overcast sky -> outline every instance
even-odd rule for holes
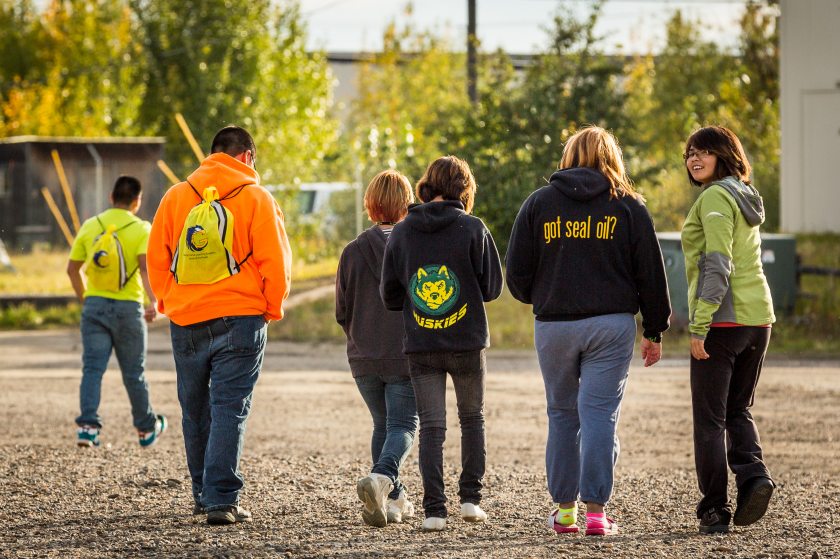
[[[389,21],[396,20],[398,24],[412,21],[419,29],[432,30],[450,37],[453,43],[459,45],[465,42],[467,14],[467,0],[414,0],[411,19],[405,15],[406,0],[300,0],[302,14],[308,23],[310,47],[334,51],[379,50],[382,32]],[[744,0],[606,0],[596,31],[605,38],[604,46],[609,52],[638,53],[657,52],[664,43],[665,22],[679,9],[690,19],[702,21],[702,35],[726,47],[732,47],[737,41],[739,16],[743,13]],[[477,0],[477,16],[478,34],[483,50],[490,51],[500,47],[511,53],[528,53],[542,50],[539,46],[546,36],[543,30],[549,23],[559,4],[558,0]],[[563,3],[582,15],[587,14],[592,3],[588,0],[567,0]]]

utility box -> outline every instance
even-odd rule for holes
[[[772,296],[776,314],[791,314],[794,310],[797,294],[797,274],[796,241],[794,235],[762,233],[761,258]],[[685,262],[679,232],[664,232],[657,234],[662,251],[670,293],[672,309],[671,324],[676,327],[685,327],[688,323],[688,299]]]

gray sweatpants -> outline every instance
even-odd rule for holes
[[[535,322],[535,343],[546,392],[549,427],[546,449],[546,463],[548,487],[555,504],[580,500],[604,505],[609,501],[613,486],[613,471],[620,449],[616,430],[634,346],[636,327],[633,314],[610,314],[575,321]]]

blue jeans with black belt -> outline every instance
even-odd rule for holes
[[[112,351],[116,354],[122,375],[122,379],[130,401],[134,427],[140,431],[146,432],[154,430],[156,418],[150,403],[149,387],[144,374],[147,339],[147,328],[140,303],[94,296],[84,300],[81,320],[82,356],[83,365],[80,389],[80,415],[75,419],[78,425],[102,426],[102,419],[98,412],[101,398],[101,385]]]
[[[195,502],[209,511],[221,509],[238,504],[244,481],[239,469],[247,420],[251,408],[253,391],[261,369],[266,341],[266,320],[260,315],[224,317],[187,326],[171,323],[170,329],[177,376],[177,390],[183,416],[182,423],[188,466],[192,480],[192,489]]]

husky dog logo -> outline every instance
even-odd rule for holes
[[[186,241],[187,246],[191,251],[198,252],[203,250],[208,245],[208,238],[206,230],[200,225],[196,225],[187,230]]]
[[[109,264],[109,257],[108,253],[104,250],[100,250],[94,254],[92,260],[95,265],[100,268],[106,268]]]
[[[451,309],[458,299],[460,289],[459,282],[455,274],[444,265],[429,265],[418,269],[417,273],[413,275],[410,284],[410,291],[412,300],[415,306],[424,313],[435,316],[444,314]]]

